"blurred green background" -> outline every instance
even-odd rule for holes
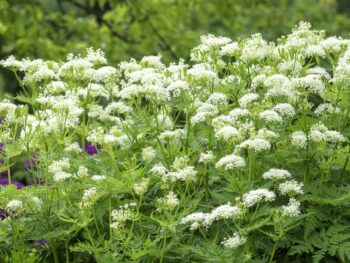
[[[328,35],[338,34],[347,38],[350,27],[350,1],[346,0],[0,0],[0,60],[6,58],[12,54],[19,58],[63,59],[67,53],[78,53],[88,47],[103,48],[111,64],[116,64],[120,61],[133,57],[138,59],[145,55],[161,53],[165,62],[176,61],[180,58],[188,59],[189,51],[198,44],[200,35],[211,33],[230,37],[234,39],[247,36],[260,31],[267,40],[274,40],[282,34],[289,33],[295,24],[302,20],[311,22],[316,29],[325,29]],[[17,86],[16,81],[10,72],[0,68],[0,98],[4,96],[4,91],[14,92]]]

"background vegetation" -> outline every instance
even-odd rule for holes
[[[0,0],[0,60],[12,54],[20,58],[25,57],[48,59],[61,59],[69,52],[79,53],[88,47],[103,48],[110,62],[115,64],[122,60],[127,60],[132,57],[138,59],[145,55],[161,53],[165,62],[182,58],[187,59],[190,49],[198,44],[200,35],[211,33],[217,35],[229,36],[233,39],[250,35],[260,31],[265,39],[274,40],[280,35],[288,33],[299,20],[310,21],[315,29],[325,29],[329,35],[334,34],[347,37],[350,27],[350,7],[347,0],[215,0],[211,1],[195,0],[30,0]],[[0,69],[0,90],[14,91],[17,86],[17,82],[10,73]]]

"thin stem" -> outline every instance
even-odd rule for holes
[[[8,174],[8,184],[11,185],[11,172],[9,164],[7,170]],[[9,159],[8,162],[9,163]]]
[[[52,241],[50,242],[51,244],[51,246],[54,258],[54,262],[56,263],[60,263],[56,247]]]
[[[278,243],[278,241],[276,241],[273,246],[270,258],[268,263],[272,263],[273,258],[274,258]]]
[[[165,230],[164,235],[162,248],[161,253],[160,263],[163,263],[164,256],[166,248],[167,234],[167,230]]]

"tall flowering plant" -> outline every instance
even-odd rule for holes
[[[1,179],[6,181],[0,189],[0,260],[4,261],[83,262],[312,262],[349,262],[350,235],[346,234],[349,223],[348,203],[349,199],[349,116],[350,40],[336,37],[326,37],[323,31],[312,30],[310,24],[302,22],[288,36],[283,36],[275,43],[265,41],[259,33],[235,42],[228,37],[202,36],[200,45],[192,50],[190,65],[183,60],[167,65],[162,64],[160,55],[122,62],[117,67],[109,66],[102,50],[88,49],[84,55],[69,54],[64,62],[8,58],[0,64],[15,73],[22,90],[17,96],[0,102]],[[26,167],[26,173],[34,184],[18,187],[13,184],[13,172],[21,165]],[[26,163],[21,163],[20,155],[27,158]]]

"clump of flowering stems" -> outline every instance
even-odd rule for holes
[[[161,55],[144,57],[140,62],[133,59],[109,66],[102,50],[89,49],[82,55],[69,54],[64,61],[18,59],[12,56],[0,62],[1,66],[15,73],[22,90],[16,97],[0,102],[0,161],[2,186],[0,193],[0,260],[40,256],[52,262],[70,262],[81,256],[83,261],[110,262],[195,262],[210,260],[221,262],[229,258],[231,262],[283,262],[293,262],[295,255],[288,252],[304,225],[304,221],[310,214],[303,212],[313,205],[306,201],[310,195],[316,196],[331,183],[336,186],[344,183],[348,163],[350,51],[350,40],[336,37],[326,37],[323,31],[312,30],[310,24],[302,22],[289,35],[281,37],[276,43],[265,41],[259,33],[238,41],[211,35],[202,36],[200,45],[193,49],[188,64],[183,60],[166,65],[161,60]],[[37,183],[22,188],[12,172],[23,167],[27,179]]]

